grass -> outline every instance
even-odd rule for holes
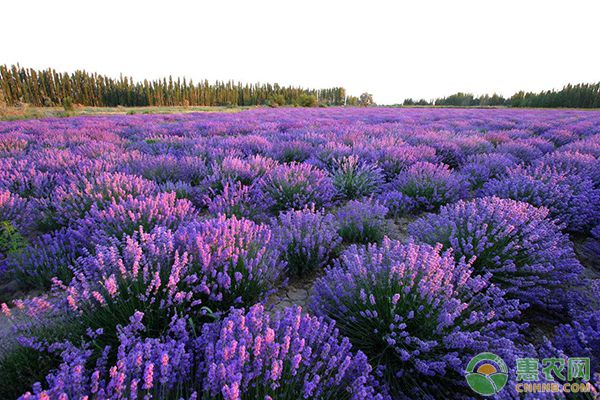
[[[121,115],[144,114],[171,114],[182,113],[205,112],[237,112],[252,108],[247,106],[188,106],[190,107],[176,106],[146,107],[97,107],[75,106],[73,110],[67,111],[62,107],[35,107],[31,106],[11,107],[0,107],[0,121],[7,121],[48,118],[60,118],[76,116],[97,115]]]

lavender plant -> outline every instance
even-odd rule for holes
[[[508,169],[506,177],[492,180],[485,184],[482,190],[482,194],[488,196],[495,196],[527,202],[538,207],[546,207],[550,212],[550,216],[565,224],[567,229],[574,232],[587,232],[597,223],[600,216],[600,190],[596,189],[590,179],[573,171],[565,171],[549,165],[536,165],[527,167],[518,166]]]
[[[337,251],[343,239],[337,233],[338,228],[335,216],[326,213],[322,210],[317,210],[312,206],[299,211],[293,211],[281,212],[277,219],[272,219],[271,224],[273,232],[274,242],[287,266],[288,275],[297,276],[303,276],[328,264]]]
[[[423,397],[455,396],[459,393],[469,393],[464,380],[463,369],[469,359],[480,351],[493,351],[507,360],[513,359],[515,351],[513,340],[519,339],[518,326],[509,321],[519,314],[517,302],[504,300],[503,291],[489,283],[487,277],[475,276],[469,264],[462,261],[456,262],[451,252],[441,253],[440,248],[410,243],[406,245],[385,238],[381,245],[371,244],[365,247],[352,246],[342,254],[338,263],[327,271],[325,276],[317,280],[311,306],[316,314],[335,320],[341,334],[348,337],[355,346],[369,357],[372,365],[378,369],[396,397],[412,396],[415,390]]]
[[[387,224],[385,219],[388,209],[376,201],[370,200],[360,201],[356,200],[352,200],[336,211],[336,215],[339,227],[338,232],[344,241],[348,243],[367,243],[378,242],[382,240],[386,229]]]
[[[113,202],[105,207],[92,206],[86,217],[78,221],[74,228],[82,243],[93,250],[94,245],[108,243],[110,238],[115,238],[119,240],[125,236],[134,234],[141,227],[148,232],[156,226],[161,226],[174,229],[187,222],[194,220],[197,214],[190,201],[177,199],[175,193],[171,192],[148,197],[135,197],[130,196],[118,202]]]
[[[466,187],[462,179],[444,164],[434,164],[427,162],[417,162],[407,169],[408,170],[400,174],[397,179],[390,183],[390,189],[400,192],[414,201],[416,210],[435,211],[442,205],[453,202],[464,196]]]
[[[497,153],[488,153],[484,154],[479,154],[468,158],[467,162],[461,167],[460,172],[469,186],[470,190],[475,191],[480,190],[485,183],[493,179],[504,177],[508,168],[516,165],[515,158],[509,155]]]
[[[358,156],[350,156],[337,160],[331,177],[333,185],[342,196],[347,199],[356,199],[361,197],[368,196],[381,190],[383,183],[383,171],[375,165],[360,162]]]
[[[352,353],[352,347],[347,339],[340,337],[334,324],[302,313],[300,307],[291,307],[272,318],[261,304],[250,308],[247,314],[237,309],[221,322],[205,326],[200,340],[201,356],[204,361],[204,374],[203,385],[207,397],[212,398],[238,400],[243,398],[262,399],[296,399],[300,397],[307,399],[383,399],[371,374],[371,369],[363,353]]]
[[[472,266],[475,273],[483,275],[490,274],[490,280],[504,290],[510,298],[519,298],[522,303],[532,304],[548,311],[561,311],[570,286],[579,279],[582,268],[576,257],[568,237],[560,231],[560,227],[548,218],[548,209],[534,207],[526,203],[494,197],[487,197],[467,202],[460,201],[453,205],[442,207],[438,215],[427,215],[409,225],[409,233],[419,241],[433,245],[441,242],[445,247],[454,249],[454,255],[457,260],[463,257],[469,259],[473,258]]]
[[[6,262],[8,271],[11,275],[23,289],[49,289],[56,279],[68,284],[73,276],[73,267],[76,263],[77,258],[83,254],[82,248],[73,232],[63,228],[50,234],[45,234],[33,240],[20,248],[20,251],[12,252]]]
[[[246,218],[258,221],[264,219],[264,213],[260,206],[256,192],[253,187],[246,186],[239,182],[228,181],[223,184],[223,189],[220,194],[206,198],[207,207],[209,212],[215,216],[223,214],[229,217],[234,216],[241,218]]]
[[[308,164],[291,163],[278,166],[265,174],[258,183],[257,189],[262,197],[265,205],[273,212],[283,211],[291,209],[301,209],[313,202],[317,208],[330,205],[335,195],[335,190],[329,177],[322,171]]]
[[[53,219],[58,226],[68,226],[77,220],[84,217],[93,205],[98,210],[102,210],[111,204],[115,204],[130,197],[149,196],[157,192],[157,186],[152,182],[139,177],[118,173],[102,173],[89,177],[83,176],[68,183],[57,187],[53,192],[51,198],[51,204],[46,213],[47,217]]]

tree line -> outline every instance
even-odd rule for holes
[[[310,106],[326,106],[359,105],[359,98],[347,95],[343,86],[323,89],[311,89],[267,83],[247,84],[231,81],[217,81],[211,84],[206,80],[195,83],[191,80],[171,77],[149,81],[136,82],[130,77],[122,76],[118,79],[80,70],[71,73],[59,72],[53,69],[37,70],[16,65],[1,65],[0,70],[0,101],[10,106],[14,106],[25,103],[37,106],[59,106],[69,104],[77,104],[102,107],[127,106],[246,106],[264,105],[279,106],[287,105]]]
[[[472,94],[460,92],[446,97],[436,99],[432,101],[428,101],[424,99],[418,100],[408,99],[404,100],[403,105],[408,106],[420,105],[425,106],[429,105],[444,106],[472,107],[487,106],[528,107],[553,108],[600,108],[600,83],[593,83],[591,84],[569,84],[558,90],[550,90],[537,93],[520,91],[516,93],[509,98],[505,98],[499,94],[488,95],[484,95],[477,97]]]

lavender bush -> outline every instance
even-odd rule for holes
[[[383,171],[375,165],[360,162],[358,156],[349,156],[337,161],[331,177],[334,186],[341,195],[347,199],[356,199],[361,197],[368,196],[381,190],[383,183]]]
[[[242,398],[279,399],[296,399],[300,397],[307,399],[384,399],[376,388],[367,359],[362,353],[353,354],[349,340],[340,337],[334,324],[303,314],[299,307],[287,308],[283,313],[271,318],[261,305],[251,307],[247,314],[237,310],[221,322],[206,326],[200,339],[205,372],[203,384],[207,397],[237,400]]]
[[[63,229],[49,234],[45,234],[33,240],[17,252],[13,252],[7,260],[7,268],[11,275],[23,289],[49,289],[56,278],[67,285],[73,276],[73,268],[79,256],[84,255],[76,237],[71,230]]]
[[[492,179],[504,177],[508,168],[516,165],[515,159],[509,155],[494,153],[490,153],[488,154],[481,154],[471,157],[467,160],[466,164],[462,166],[460,173],[468,184],[471,190],[476,191],[480,189],[487,182]]]
[[[291,163],[278,166],[265,174],[258,183],[258,190],[264,200],[263,205],[268,207],[271,211],[275,212],[293,209],[300,209],[312,203],[317,207],[329,206],[335,194],[335,190],[330,180],[324,172],[308,164]]]
[[[468,392],[464,382],[463,370],[469,358],[481,351],[495,351],[506,360],[513,358],[515,349],[513,342],[519,335],[517,326],[509,320],[518,314],[517,302],[503,300],[503,291],[489,283],[487,277],[473,276],[470,264],[463,261],[455,262],[452,252],[440,253],[440,246],[434,248],[426,245],[404,244],[386,238],[380,246],[373,244],[363,247],[353,246],[343,253],[339,262],[317,281],[311,307],[315,313],[335,320],[341,334],[348,337],[353,344],[367,355],[374,366],[378,368],[396,396],[411,396],[405,389],[415,390],[414,385],[426,396]]]
[[[328,264],[337,251],[342,239],[337,232],[338,228],[335,216],[326,213],[322,210],[317,210],[312,206],[299,211],[290,211],[281,213],[276,219],[272,219],[271,223],[275,244],[287,265],[288,273],[293,276],[303,276]]]
[[[573,171],[564,171],[550,165],[538,165],[527,167],[513,167],[508,170],[506,177],[492,180],[485,184],[482,190],[482,195],[503,197],[526,202],[538,207],[546,207],[550,212],[551,217],[555,218],[564,223],[569,231],[580,232],[587,232],[597,223],[600,216],[600,190],[596,189],[590,179]]]
[[[456,201],[465,194],[465,186],[459,176],[449,169],[447,165],[443,164],[434,164],[426,162],[417,162],[407,169],[408,170],[400,174],[397,179],[390,183],[390,189],[399,192],[413,200],[415,204],[415,208],[419,210],[434,211],[442,205]]]
[[[260,220],[264,219],[264,212],[260,209],[259,199],[256,192],[253,187],[246,186],[239,182],[230,181],[223,184],[223,188],[220,194],[210,197],[206,199],[207,208],[210,213],[216,216],[222,214],[230,217],[235,216],[239,218],[246,218],[254,220]]]
[[[378,242],[382,240],[385,233],[386,223],[385,217],[388,212],[387,208],[376,201],[368,200],[362,201],[352,200],[336,211],[336,215],[339,227],[338,232],[344,241],[350,243],[367,243]]]
[[[120,173],[102,173],[88,177],[84,177],[59,186],[54,190],[51,197],[52,201],[47,217],[53,219],[58,226],[67,226],[84,216],[94,205],[97,210],[102,210],[111,204],[116,204],[129,197],[150,196],[157,192],[157,186],[152,182],[136,176],[127,175]]]
[[[488,197],[466,202],[460,201],[453,205],[442,207],[438,214],[425,216],[409,225],[409,233],[419,241],[433,245],[440,243],[446,247],[454,249],[454,255],[457,260],[463,257],[467,259],[475,258],[472,264],[475,273],[483,275],[490,274],[490,280],[505,290],[510,297],[550,310],[561,310],[570,285],[578,281],[582,268],[577,260],[569,239],[552,220],[548,219],[548,209],[534,207],[526,203],[494,197]]]
[[[134,234],[141,226],[145,231],[149,231],[156,226],[161,226],[173,229],[196,218],[196,212],[192,204],[187,200],[178,200],[175,193],[162,193],[155,196],[145,197],[141,196],[136,198],[130,196],[119,202],[114,202],[104,207],[92,206],[86,217],[78,221],[75,227],[76,233],[82,242],[87,244],[88,248],[97,244],[107,243],[109,238],[115,238],[119,240],[125,236]]]

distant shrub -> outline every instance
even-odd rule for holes
[[[275,244],[287,266],[288,275],[297,276],[303,276],[328,264],[337,251],[342,240],[337,231],[336,217],[321,210],[315,210],[314,206],[297,211],[282,212],[278,217],[271,222]]]
[[[344,241],[348,243],[367,243],[378,242],[382,240],[384,236],[387,224],[385,219],[388,209],[376,201],[368,200],[363,201],[351,200],[337,211],[336,215],[339,227],[338,232]]]
[[[568,237],[560,231],[560,227],[548,218],[548,210],[534,207],[527,203],[493,197],[487,197],[467,202],[462,201],[443,207],[437,215],[427,215],[409,225],[409,233],[417,240],[433,245],[440,242],[447,248],[453,248],[455,257],[458,261],[463,257],[467,259],[475,258],[472,264],[475,273],[483,275],[490,274],[490,281],[505,290],[508,296],[551,311],[562,310],[565,300],[563,294],[579,277],[583,267],[578,262]]]
[[[304,95],[300,95],[297,101],[297,105],[301,107],[317,107],[318,105],[318,101],[315,95],[302,94]]]
[[[381,190],[384,181],[382,170],[375,165],[360,162],[358,156],[349,156],[336,161],[332,174],[332,181],[334,186],[343,197],[349,199],[355,199],[370,195]]]
[[[74,110],[74,107],[72,99],[70,97],[66,97],[62,99],[62,104],[65,111],[69,112]]]
[[[537,207],[545,207],[549,209],[551,217],[556,219],[565,224],[568,231],[581,232],[586,232],[594,226],[600,216],[600,190],[594,188],[593,182],[588,178],[573,171],[566,171],[550,165],[536,165],[526,167],[516,166],[508,169],[505,177],[492,180],[486,183],[481,191],[483,195],[490,195],[527,202]]]
[[[337,328],[380,369],[384,380],[390,387],[395,397],[411,396],[416,381],[423,396],[454,397],[460,392],[471,395],[464,378],[464,367],[470,358],[482,351],[494,351],[506,361],[514,359],[515,347],[513,340],[519,338],[518,327],[509,320],[518,314],[517,303],[504,301],[502,290],[489,284],[486,278],[473,276],[470,266],[462,261],[456,263],[451,252],[440,253],[440,247],[433,248],[427,245],[403,244],[386,238],[381,245],[353,246],[344,252],[335,267],[327,270],[325,276],[317,280],[311,306],[315,313],[335,320]]]
[[[257,184],[257,188],[264,201],[263,205],[275,212],[293,209],[301,209],[309,204],[314,203],[316,207],[322,207],[330,205],[335,195],[335,190],[329,177],[327,177],[326,173],[308,164],[291,163],[278,166],[266,173]]]
[[[456,201],[465,195],[465,185],[460,176],[449,169],[447,165],[443,164],[434,164],[426,162],[417,162],[399,175],[397,179],[390,183],[390,189],[399,192],[413,200],[416,210],[435,211],[442,205]]]

